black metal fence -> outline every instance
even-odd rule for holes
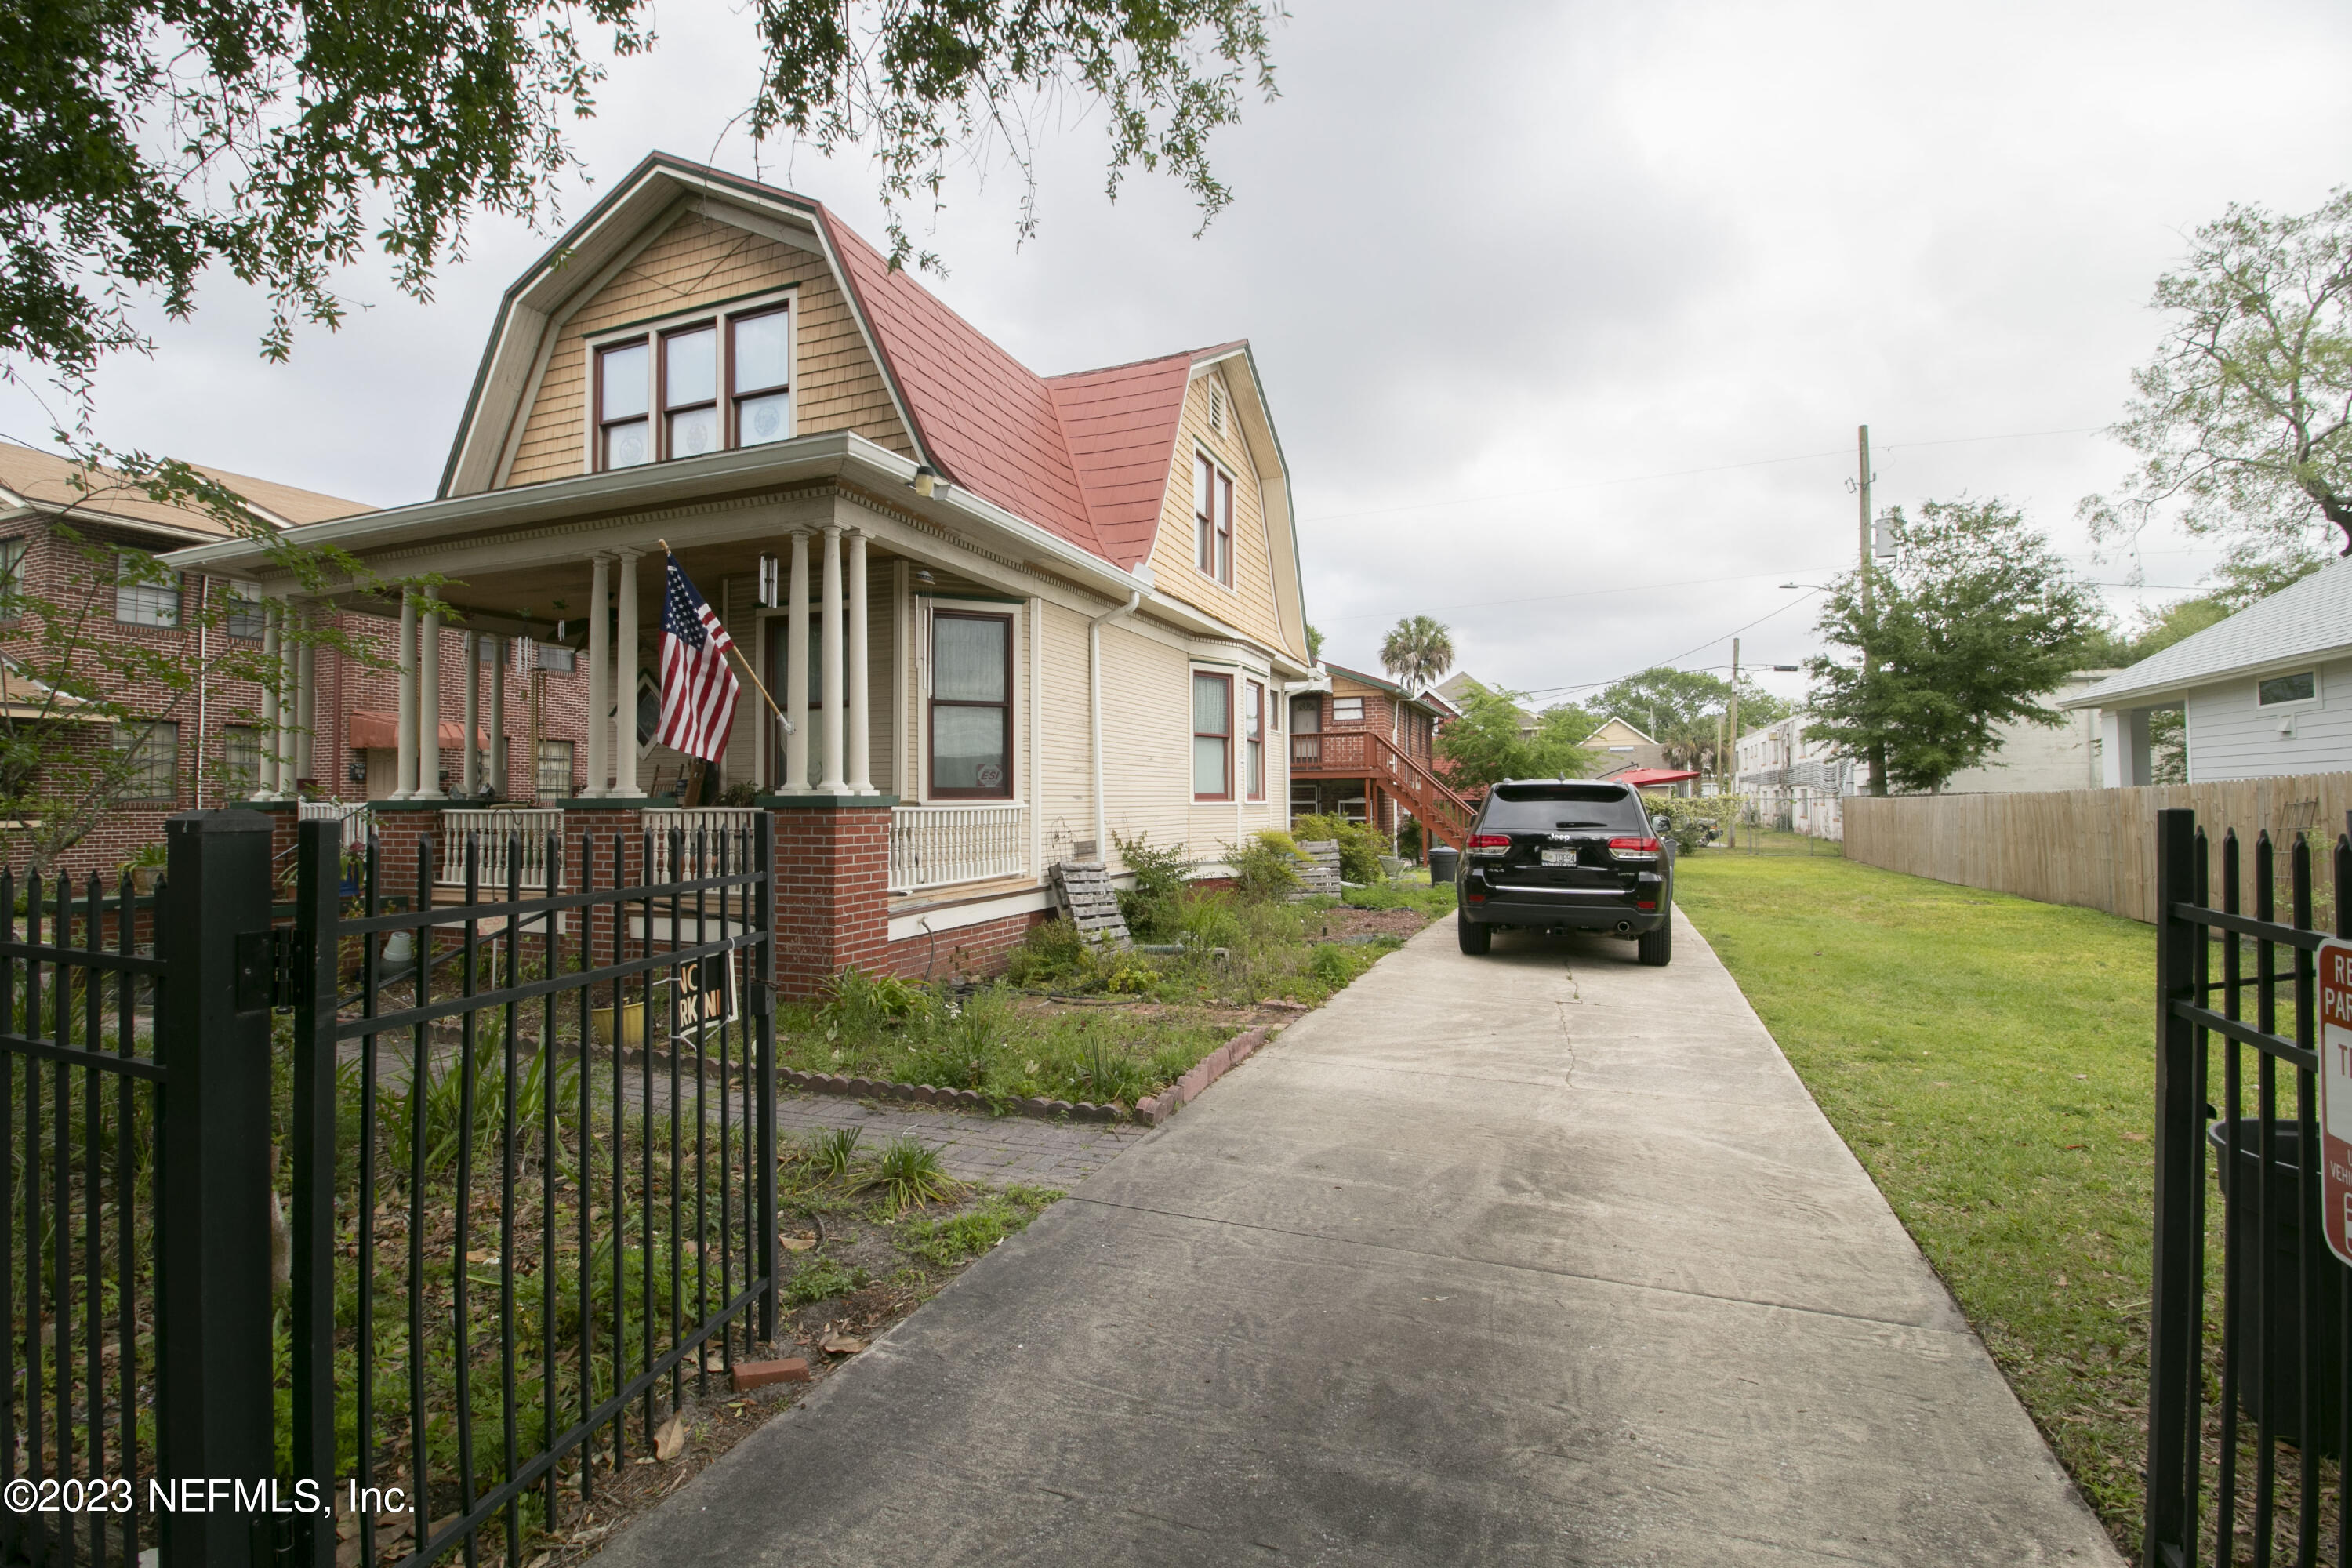
[[[2157,1131],[2147,1502],[2144,1560],[2152,1568],[2200,1564],[2349,1563],[2341,1460],[2352,1448],[2352,1322],[2344,1311],[2346,1271],[2321,1237],[2315,952],[2328,935],[2315,918],[2314,846],[2299,832],[2282,846],[2264,832],[2249,847],[2227,832],[2215,850],[2187,809],[2158,812]],[[2329,895],[2352,888],[2352,836],[2335,841]],[[2208,1199],[2209,1156],[2221,1202],[2218,1226]],[[2338,935],[2346,931],[2345,900],[2331,896]],[[2287,907],[2278,909],[2283,858]]]
[[[663,1423],[775,1328],[772,840],[768,825],[670,838],[550,836],[544,859],[478,840],[458,845],[463,888],[438,888],[430,842],[395,890],[376,845],[346,853],[337,822],[299,825],[292,920],[273,919],[268,821],[252,812],[174,818],[167,878],[152,905],[126,889],[1,882],[1,1031],[0,1302],[13,1374],[0,1402],[10,1506],[0,1511],[0,1558],[40,1563],[133,1563],[147,1546],[176,1563],[425,1563],[457,1551],[522,1563],[618,1468],[657,1446]],[[481,887],[482,864],[504,868],[506,886]],[[559,868],[525,889],[524,862]]]

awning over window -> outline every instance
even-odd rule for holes
[[[397,714],[373,710],[354,710],[349,717],[347,732],[348,743],[352,749],[398,749],[399,722]],[[443,748],[458,749],[466,745],[463,721],[443,719],[438,721],[438,745]],[[477,747],[488,748],[488,731],[477,728]]]

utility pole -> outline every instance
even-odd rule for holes
[[[1727,729],[1731,766],[1728,775],[1729,794],[1738,794],[1737,758],[1737,749],[1739,737],[1738,681],[1739,678],[1740,640],[1734,637],[1731,672],[1731,693],[1728,702]],[[1730,845],[1737,846],[1737,817],[1735,813],[1728,839]]]
[[[1865,638],[1874,638],[1875,628],[1873,584],[1873,544],[1872,470],[1868,426],[1858,426],[1858,464],[1860,603]],[[1876,797],[1886,795],[1885,744],[1882,740],[1869,745],[1870,793]],[[1875,658],[1866,646],[1864,656],[1865,692],[1874,697]]]

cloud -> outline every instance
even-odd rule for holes
[[[1215,159],[1239,199],[1201,238],[1183,193],[1150,175],[1105,203],[1102,124],[1056,105],[1038,143],[1043,232],[1016,247],[1012,173],[961,176],[926,243],[948,258],[947,300],[1040,370],[1066,370],[1244,335],[1255,342],[1295,476],[1311,612],[1339,658],[1364,663],[1397,616],[1438,614],[1475,674],[1521,689],[1597,683],[1724,635],[1798,598],[1777,585],[1836,570],[1854,551],[1853,426],[1873,425],[1883,504],[1968,493],[2006,495],[2080,553],[2074,502],[2121,475],[2125,457],[2101,436],[2158,332],[2144,301],[2189,229],[2234,200],[2308,208],[2344,175],[2352,17],[2336,5],[2271,0],[2214,11],[2184,3],[2112,7],[1499,4],[1458,8],[1364,0],[1304,5],[1275,35],[1282,96],[1218,138]],[[546,244],[514,224],[488,223],[427,307],[400,298],[371,269],[351,277],[368,307],[341,334],[305,333],[289,367],[258,363],[255,302],[215,279],[189,325],[157,324],[158,356],[112,366],[102,382],[105,436],[382,503],[431,492],[501,289]],[[728,124],[757,70],[744,17],[725,7],[672,16],[652,57],[617,62],[579,145],[607,182],[656,146],[751,172],[751,149]],[[762,169],[879,234],[870,168],[801,153]],[[1794,662],[1813,646],[1801,607],[1741,635],[1750,662]],[[2153,538],[2141,563],[2151,584],[2191,583],[2211,555]],[[20,436],[39,423],[20,395],[0,393],[0,427]],[[1727,664],[1728,641],[1713,641],[1684,662]]]

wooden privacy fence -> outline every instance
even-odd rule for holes
[[[2203,821],[2230,824],[2247,843],[2244,876],[2252,877],[2252,840],[2263,830],[2281,838],[2298,831],[2319,833],[2326,842],[2344,830],[2352,803],[2352,772],[2191,784],[2061,792],[1875,797],[1850,796],[1843,801],[1844,858],[1882,868],[2054,903],[2078,905],[2150,922],[2157,918],[2155,814],[2166,808],[2189,807]],[[2251,909],[2252,885],[2242,890]]]

